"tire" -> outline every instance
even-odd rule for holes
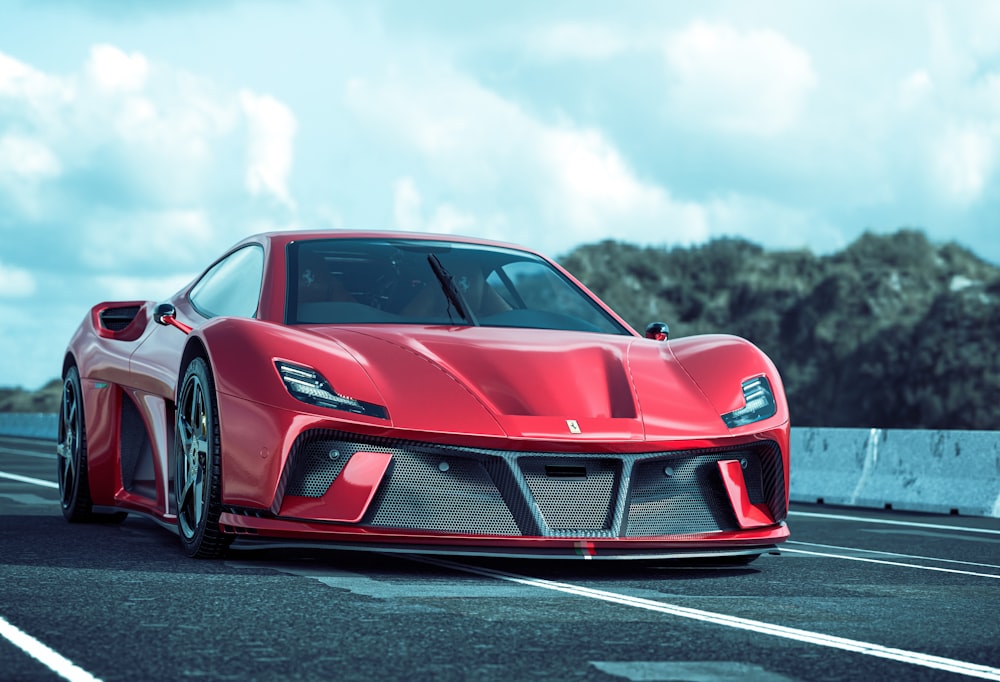
[[[174,490],[177,508],[178,531],[184,551],[190,557],[204,559],[218,558],[224,555],[232,539],[221,531],[219,524],[221,509],[221,450],[214,382],[206,361],[197,356],[188,365],[181,380],[176,409],[176,427],[174,443],[175,477]]]
[[[72,365],[65,374],[59,414],[57,450],[57,478],[59,487],[61,507],[64,518],[71,523],[94,522],[119,523],[127,517],[126,511],[108,514],[94,512],[89,483],[86,428],[82,387],[78,369]]]

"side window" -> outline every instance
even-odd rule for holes
[[[234,252],[217,263],[205,273],[192,290],[189,296],[191,303],[198,312],[207,317],[225,316],[252,317],[256,314],[263,277],[263,249],[256,245],[250,245]]]

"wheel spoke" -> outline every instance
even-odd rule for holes
[[[178,501],[178,508],[182,510],[188,507],[189,503],[189,498],[194,481],[190,476],[190,472],[185,470],[185,476],[180,494],[180,498]]]
[[[200,438],[196,438],[194,442],[194,452],[203,456],[207,458],[208,452],[208,441],[206,437],[202,437]]]
[[[63,463],[61,481],[61,496],[64,506],[68,506],[72,499],[74,485],[75,473],[73,469],[73,458],[70,456],[63,459]]]
[[[187,452],[193,435],[191,427],[187,420],[186,420],[183,415],[178,419],[179,435],[181,442],[181,448],[182,452]]]
[[[71,450],[63,459],[63,475],[68,487],[75,473],[74,453]]]
[[[203,495],[204,491],[204,479],[199,475],[193,485],[193,519],[194,524],[200,523],[204,509],[204,499]]]

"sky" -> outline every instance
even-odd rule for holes
[[[245,235],[279,229],[394,229],[471,235],[524,244],[557,258],[579,245],[612,239],[653,246],[692,246],[723,236],[743,238],[773,249],[839,250],[864,233],[919,227],[935,242],[956,241],[996,264],[1000,256],[1000,2],[896,0],[528,2],[308,0],[0,0],[0,385],[36,388],[59,374],[66,343],[92,304],[108,300],[164,300]]]

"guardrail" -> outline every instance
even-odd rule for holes
[[[800,502],[978,516],[1000,517],[1000,431],[953,431],[820,428],[792,428],[790,500]],[[0,435],[51,440],[57,440],[58,423],[56,414],[0,414]]]

